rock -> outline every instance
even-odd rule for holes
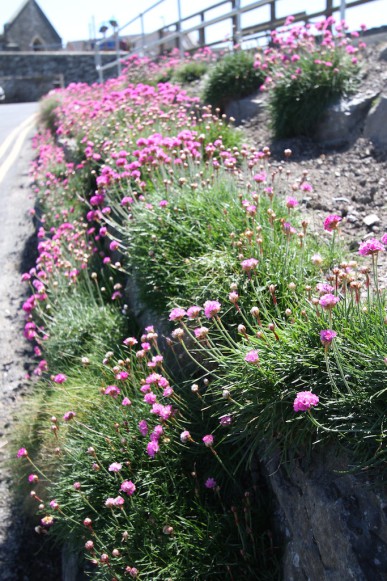
[[[379,60],[383,60],[387,61],[387,44],[384,44],[381,48],[379,55]]]
[[[276,520],[284,545],[282,578],[288,581],[310,580],[315,581],[341,581],[345,580],[362,581],[384,581],[387,568],[387,520],[384,511],[386,504],[386,492],[381,493],[365,475],[356,475],[345,473],[347,462],[332,450],[327,449],[325,453],[313,454],[311,461],[293,461],[290,466],[278,468],[275,458],[266,465],[269,481],[274,493],[277,505]]]
[[[387,147],[387,95],[382,95],[376,102],[369,112],[365,123],[364,132],[364,136],[369,139],[378,147],[384,148]]]
[[[257,115],[264,108],[264,104],[262,98],[262,93],[258,91],[248,97],[238,100],[230,102],[225,108],[225,114],[229,117],[233,117],[235,120],[235,125],[240,125],[244,121],[248,120]]]
[[[380,223],[380,218],[375,214],[370,214],[366,216],[365,216],[363,220],[363,222],[367,227],[371,227],[379,223]]]
[[[318,126],[315,137],[319,141],[330,146],[336,146],[350,143],[356,139],[360,133],[373,102],[379,94],[379,92],[369,91],[361,94],[350,100],[342,99],[337,103],[328,108],[321,122]]]

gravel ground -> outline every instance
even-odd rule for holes
[[[352,251],[356,252],[359,242],[370,237],[378,237],[387,231],[387,151],[378,150],[373,144],[362,137],[360,127],[358,138],[350,145],[344,148],[336,149],[326,147],[306,138],[291,139],[272,141],[269,125],[269,117],[265,102],[267,96],[263,95],[263,107],[258,115],[245,124],[244,129],[248,141],[258,147],[270,146],[272,154],[272,163],[277,167],[280,163],[296,177],[301,177],[303,172],[307,171],[307,181],[312,184],[314,190],[303,197],[303,211],[311,223],[320,228],[325,217],[332,212],[344,217],[341,229],[344,240]],[[387,94],[387,61],[379,59],[383,44],[375,44],[366,49],[363,66],[363,77],[359,92],[364,93],[370,90]],[[384,286],[387,281],[387,253],[379,253],[379,264]],[[283,163],[283,151],[288,148],[294,153]],[[364,220],[373,215],[375,223],[368,226]]]

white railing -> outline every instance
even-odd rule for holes
[[[283,25],[288,16],[294,16],[294,22],[305,22],[320,17],[327,17],[337,12],[340,19],[344,19],[346,10],[376,0],[340,0],[340,6],[334,6],[334,0],[326,0],[325,9],[317,12],[311,12],[303,11],[295,14],[291,12],[285,16],[278,19],[276,9],[276,0],[256,0],[245,6],[241,6],[241,0],[222,0],[187,17],[181,18],[181,0],[177,0],[178,20],[151,33],[145,34],[144,21],[144,15],[165,1],[159,0],[122,27],[114,26],[114,33],[109,37],[96,41],[95,50],[96,67],[100,82],[103,82],[103,71],[116,67],[118,76],[121,71],[121,66],[128,54],[137,53],[144,55],[155,56],[163,54],[168,44],[169,50],[173,44],[182,55],[183,51],[208,46],[224,45],[225,41],[224,37],[211,42],[206,42],[206,28],[215,24],[226,21],[231,21],[231,37],[228,44],[233,46],[241,44],[247,40],[263,38],[267,38],[271,30]],[[125,53],[121,52],[119,43],[120,33],[134,24],[138,19],[140,23],[142,33],[130,39],[133,49]],[[270,18],[263,22],[255,22],[246,27],[241,26],[241,16],[264,6],[268,6],[270,10]],[[116,60],[102,66],[101,47],[110,39],[114,39],[116,56]],[[227,4],[232,6],[223,14],[209,19],[205,19],[206,13]],[[185,46],[189,42],[190,34],[198,32],[198,43],[191,47]],[[184,28],[184,24],[195,18],[201,19],[198,24]],[[305,5],[310,8],[311,3],[305,0]],[[288,2],[290,10],[292,3]]]

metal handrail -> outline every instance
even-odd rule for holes
[[[146,36],[144,30],[143,16],[165,0],[158,0],[156,3],[143,12],[139,14],[129,22],[115,31],[117,35],[123,30],[140,18],[142,31],[140,35],[135,37],[135,42],[141,39],[143,53],[157,46],[161,47],[167,42],[175,41],[182,55],[182,38],[193,32],[200,32],[200,46],[211,46],[225,43],[224,39],[209,44],[205,43],[205,36],[204,31],[208,27],[230,19],[233,21],[233,43],[237,44],[255,34],[267,32],[274,28],[282,25],[287,17],[276,18],[276,0],[256,0],[245,7],[240,5],[241,0],[221,0],[191,15],[181,18],[180,9],[180,0],[177,0],[178,4],[179,20],[152,32],[151,35],[158,33],[159,38],[146,44]],[[340,0],[340,6],[334,6],[334,0],[326,0],[326,9],[309,14],[305,12],[301,12],[295,15],[295,21],[305,21],[322,16],[328,16],[335,12],[340,10],[340,18],[345,13],[345,9],[349,9],[376,0]],[[241,28],[241,15],[266,5],[270,7],[270,20],[256,25],[245,28]],[[103,79],[103,71],[116,66],[119,71],[122,62],[126,59],[121,57],[121,51],[117,48],[117,58],[114,62],[108,63],[102,66],[99,48],[106,38],[96,42],[96,67],[101,83]],[[228,3],[232,3],[232,8],[226,13],[208,20],[204,20],[204,14]],[[193,26],[183,29],[181,24],[200,16],[201,22]],[[163,33],[168,30],[168,35],[163,37]],[[175,31],[170,31],[170,27],[175,27]],[[115,36],[113,35],[107,38],[109,39]]]

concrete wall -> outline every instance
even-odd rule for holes
[[[91,84],[98,80],[98,75],[95,66],[94,53],[62,52],[10,52],[0,52],[0,84],[4,89],[6,96],[6,102],[25,102],[36,101],[53,88],[79,82]],[[115,53],[102,53],[102,65],[115,60]],[[104,71],[104,78],[117,76],[117,71],[115,67]]]

